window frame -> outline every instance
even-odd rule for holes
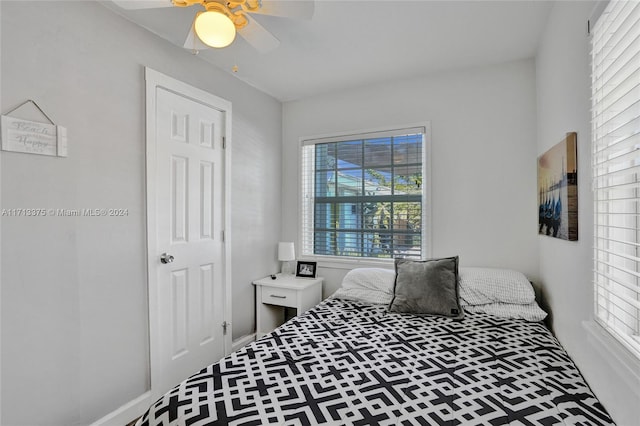
[[[609,149],[615,147],[615,144],[602,144],[600,140],[611,136],[609,132],[598,132],[601,124],[595,118],[611,112],[605,107],[601,107],[600,94],[595,92],[604,88],[602,83],[595,84],[596,77],[601,77],[609,70],[605,69],[602,73],[596,72],[594,58],[596,54],[594,43],[595,31],[600,24],[599,20],[609,12],[609,2],[599,2],[590,21],[596,22],[590,35],[591,52],[589,56],[592,75],[591,89],[592,105],[592,116],[590,121],[592,126],[591,145],[591,158],[593,186],[593,275],[593,321],[628,354],[635,359],[635,365],[640,359],[640,348],[638,344],[640,331],[640,308],[636,307],[634,335],[630,335],[620,332],[614,320],[602,318],[605,314],[616,318],[616,312],[625,310],[621,304],[611,300],[618,298],[625,299],[624,293],[611,288],[609,282],[613,282],[613,286],[628,286],[621,280],[617,279],[614,275],[602,271],[611,268],[622,271],[628,267],[619,265],[620,260],[630,256],[625,251],[607,247],[603,241],[611,241],[614,245],[619,242],[611,236],[611,232],[615,232],[616,214],[621,214],[614,206],[614,213],[607,210],[616,203],[628,199],[616,198],[599,198],[600,192],[617,191],[610,183],[599,184],[600,179],[605,179],[616,172],[606,168],[615,166],[607,163],[629,155],[607,154]],[[636,234],[634,244],[640,243],[640,231],[638,203],[638,188],[628,200],[636,200],[635,213],[622,213],[635,216],[635,230],[628,228]],[[634,267],[636,278],[636,287],[640,277],[640,262],[636,261]],[[640,246],[636,246],[635,259],[640,258]],[[638,168],[639,162],[635,157],[635,165],[632,169]],[[639,119],[640,115],[636,115],[629,123]],[[638,175],[636,171],[634,179],[638,184]],[[612,296],[602,296],[601,293],[611,293]],[[603,168],[607,171],[600,173],[596,170]],[[635,138],[640,134],[634,134],[628,138]],[[617,101],[625,96],[618,96]],[[599,208],[598,203],[605,203]],[[604,314],[599,313],[601,307]],[[640,9],[635,9],[636,15]]]
[[[313,210],[309,211],[309,207],[305,204],[306,185],[310,185],[305,179],[304,152],[305,146],[330,142],[349,141],[353,139],[365,139],[382,134],[418,128],[423,128],[422,165],[422,195],[421,254],[420,259],[428,259],[431,255],[432,240],[431,213],[431,123],[427,121],[413,124],[362,129],[300,137],[298,144],[298,201],[298,235],[297,242],[299,249],[298,259],[303,260],[313,260],[319,263],[318,266],[349,269],[356,266],[361,267],[388,267],[393,264],[394,258],[383,258],[325,255],[305,252],[305,219],[313,224],[314,219]],[[308,203],[313,205],[313,198]]]

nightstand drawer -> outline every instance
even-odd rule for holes
[[[272,331],[287,319],[286,314],[289,307],[295,309],[296,315],[301,315],[322,301],[322,288],[323,278],[301,278],[286,274],[276,274],[275,279],[272,275],[253,281],[256,288],[256,334],[259,338]]]
[[[269,287],[263,287],[262,292],[262,298],[261,302],[263,303],[289,307],[296,307],[297,291],[294,289],[288,289]]]

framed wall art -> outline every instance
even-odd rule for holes
[[[569,132],[563,140],[538,157],[538,199],[539,219],[538,230],[539,234],[570,241],[578,241],[578,180],[577,157],[577,132]]]

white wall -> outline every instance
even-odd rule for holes
[[[593,199],[591,191],[590,150],[590,90],[589,39],[587,35],[587,22],[594,7],[594,2],[556,2],[551,14],[536,57],[538,134],[537,150],[540,155],[562,139],[567,131],[578,131],[579,238],[578,242],[567,242],[543,236],[538,237],[541,281],[553,315],[553,329],[559,339],[574,360],[595,393],[619,425],[640,425],[640,382],[633,383],[628,380],[633,375],[622,375],[613,354],[602,356],[600,344],[596,343],[582,325],[583,321],[591,319],[593,307],[592,274]]]
[[[537,218],[535,210],[535,85],[534,64],[531,59],[487,67],[441,73],[422,78],[354,89],[285,104],[283,110],[283,212],[282,227],[284,240],[298,241],[298,183],[297,173],[299,137],[362,129],[368,129],[430,121],[432,129],[432,256],[460,255],[461,265],[507,267],[522,271],[532,279],[537,279],[538,257],[535,229]],[[319,273],[327,278],[324,291],[325,296],[336,289],[345,271],[319,267]]]
[[[4,152],[0,153],[1,208],[127,208],[130,215],[118,218],[64,217],[26,218],[2,217],[1,270],[2,294],[1,314],[2,358],[2,425],[61,425],[88,424],[145,392],[149,387],[145,247],[144,66],[150,67],[233,102],[232,189],[233,317],[233,338],[254,332],[254,290],[250,281],[276,270],[275,247],[280,235],[281,103],[130,23],[95,2],[67,2],[2,2],[1,32],[2,113],[30,98],[36,100],[56,122],[68,127],[70,156],[66,159]]]

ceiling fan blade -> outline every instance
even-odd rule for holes
[[[255,11],[250,11],[252,13],[299,19],[311,19],[313,16],[315,8],[315,4],[313,0],[296,1],[286,0],[261,0],[261,7]]]
[[[171,0],[112,0],[112,2],[123,9],[131,10],[140,9],[161,8],[174,6]]]
[[[197,51],[207,49],[211,47],[205,44],[204,44],[196,34],[192,24],[183,47],[190,50]]]
[[[280,42],[277,38],[255,20],[248,16],[246,17],[250,21],[245,27],[241,28],[238,32],[248,43],[261,53],[267,53],[273,50],[279,46]]]

